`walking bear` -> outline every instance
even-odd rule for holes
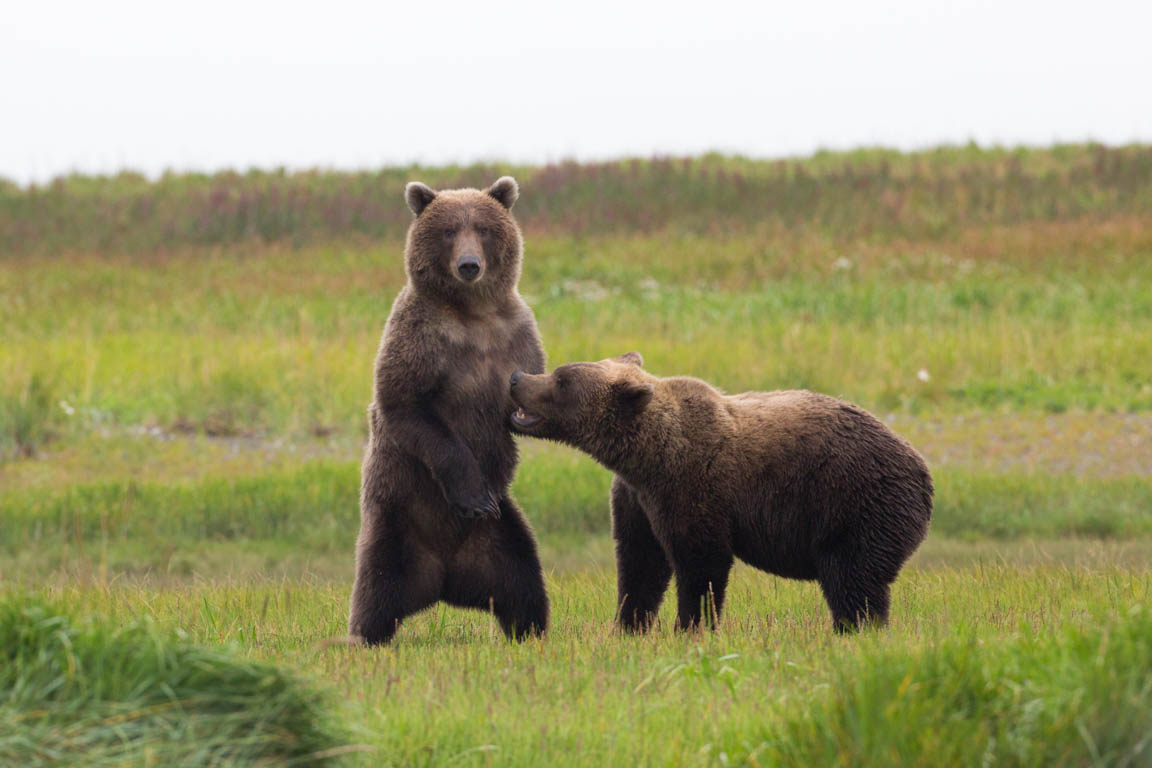
[[[511,420],[518,432],[565,443],[584,451],[614,473],[611,504],[617,558],[619,622],[627,631],[645,631],[654,619],[672,574],[676,573],[679,629],[698,626],[705,601],[705,621],[719,618],[734,557],[778,576],[819,582],[838,632],[857,629],[867,623],[887,623],[891,582],[926,535],[932,511],[933,485],[925,462],[913,448],[865,410],[838,399],[806,391],[782,391],[728,396],[694,378],[657,378],[646,373],[636,352],[618,358],[559,366],[549,376],[517,371],[510,380],[512,397],[518,407]]]
[[[516,291],[522,260],[522,236],[510,211],[520,192],[514,179],[505,176],[486,190],[466,189],[436,192],[416,181],[406,187],[406,199],[415,217],[408,232],[405,256],[407,283],[397,297],[385,327],[375,366],[374,400],[369,409],[369,440],[362,466],[361,517],[348,631],[370,645],[390,641],[402,619],[441,600],[450,604],[493,611],[506,635],[516,639],[547,629],[548,605],[534,534],[508,493],[517,462],[517,449],[508,425],[513,407],[506,384],[513,371],[544,372],[545,357],[533,314]]]

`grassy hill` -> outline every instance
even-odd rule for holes
[[[821,153],[806,159],[761,160],[724,156],[640,159],[594,164],[568,163],[538,167],[500,165],[388,168],[373,172],[261,171],[166,175],[155,181],[127,172],[114,177],[65,176],[45,185],[24,188],[0,182],[0,253],[139,252],[195,246],[258,243],[314,244],[335,241],[401,239],[410,218],[399,201],[406,181],[418,178],[438,188],[485,186],[504,173],[514,174],[526,191],[516,212],[528,233],[580,236],[668,231],[709,235],[756,231],[813,235],[839,240],[947,239],[973,226],[1001,226],[1095,216],[1140,215],[1152,208],[1152,148],[1145,146],[1066,145],[1047,149],[982,149],[971,145],[907,154],[882,149]]]

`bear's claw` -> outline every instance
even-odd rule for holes
[[[499,500],[494,494],[489,494],[487,499],[478,502],[474,502],[457,508],[462,518],[469,519],[499,519],[501,515]]]

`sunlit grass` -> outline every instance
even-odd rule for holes
[[[701,376],[730,391],[804,387],[845,397],[876,411],[923,415],[991,409],[1141,411],[1152,407],[1152,245],[1142,229],[1098,226],[1099,242],[1078,234],[1084,252],[1070,256],[1065,233],[1048,226],[1035,233],[1052,251],[1038,252],[1035,243],[988,254],[972,247],[904,244],[821,251],[808,242],[800,253],[779,250],[777,242],[749,237],[715,241],[670,235],[590,241],[546,238],[531,244],[522,289],[534,306],[552,363],[604,357],[639,348],[655,374]],[[399,243],[378,249],[254,250],[215,255],[192,253],[160,263],[99,257],[14,262],[0,270],[0,440],[0,451],[9,457],[34,451],[58,434],[106,425],[149,425],[221,435],[363,434],[373,355],[391,299],[402,281]]]

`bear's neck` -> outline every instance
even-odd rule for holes
[[[521,303],[515,288],[495,287],[487,290],[479,286],[447,293],[437,290],[431,290],[410,281],[411,292],[422,302],[453,314],[463,321],[479,319],[495,315],[503,315],[513,313]]]
[[[604,466],[635,487],[643,487],[660,482],[671,472],[675,472],[675,465],[686,447],[681,444],[681,433],[675,423],[663,409],[651,409],[627,428],[618,428],[598,445],[585,449]]]

